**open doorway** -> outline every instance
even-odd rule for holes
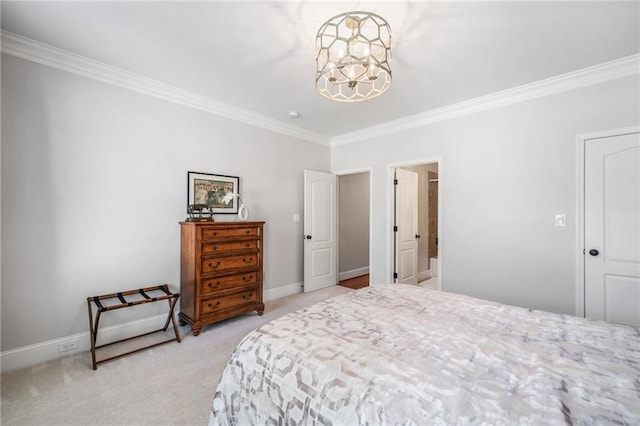
[[[392,278],[394,282],[414,284],[435,289],[441,289],[439,268],[440,262],[440,197],[439,193],[440,171],[440,163],[437,159],[414,164],[407,164],[395,165],[391,169],[393,185],[392,198],[392,233],[391,244]]]
[[[355,289],[369,286],[370,244],[370,170],[338,175],[338,277],[339,285]]]

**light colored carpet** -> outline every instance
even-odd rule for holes
[[[129,425],[202,425],[208,422],[211,402],[222,371],[233,350],[247,333],[270,320],[331,297],[352,291],[342,286],[333,286],[310,293],[295,295],[267,302],[263,317],[253,313],[204,327],[199,336],[193,337],[188,326],[180,328],[182,343],[173,342],[98,365],[98,370],[92,370],[89,351],[24,369],[1,373],[1,424],[6,425]]]

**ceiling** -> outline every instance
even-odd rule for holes
[[[117,67],[286,123],[329,138],[399,119],[634,54],[640,52],[640,2],[502,2],[409,1],[373,2],[262,1],[258,2],[192,2],[176,1],[104,2],[4,1],[0,2],[2,29]],[[330,17],[349,10],[367,10],[385,17],[392,28],[392,85],[387,93],[370,101],[348,104],[327,100],[315,92],[315,34],[322,23]],[[293,110],[300,112],[299,118],[291,119],[287,114]]]

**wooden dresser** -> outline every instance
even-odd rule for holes
[[[264,313],[263,292],[263,230],[264,222],[181,222],[181,292],[179,321],[181,325],[190,324],[194,336],[198,335],[202,326],[220,321],[256,310],[259,315]]]

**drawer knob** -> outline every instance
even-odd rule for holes
[[[243,262],[246,263],[250,263],[252,259],[250,258],[243,258]]]
[[[217,301],[215,305],[216,306],[213,306],[211,302],[208,303],[208,307],[212,308],[212,307],[218,307],[220,305],[220,301]]]
[[[216,268],[220,265],[220,261],[219,261],[215,263],[215,265],[212,263],[208,263],[208,266],[211,268]]]
[[[250,230],[246,230],[246,234],[250,234]]]
[[[250,276],[243,276],[243,281],[247,282],[250,281],[252,277]]]
[[[249,245],[251,244],[247,243],[246,242],[245,247],[249,248],[251,246]]]

